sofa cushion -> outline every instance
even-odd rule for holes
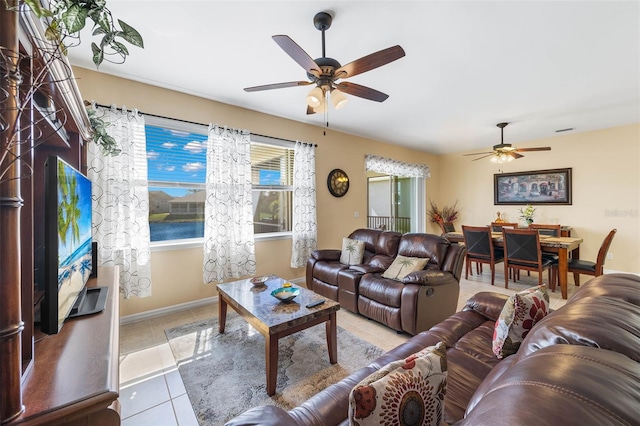
[[[469,403],[465,417],[457,426],[495,425],[555,425],[563,423],[577,425],[635,425],[640,417],[640,405],[638,401],[640,374],[638,363],[623,355],[612,351],[578,345],[561,344],[546,347],[531,355],[514,361],[515,357],[506,358],[487,377]],[[501,368],[504,363],[509,366],[505,369]],[[448,382],[452,380],[449,374]]]
[[[407,257],[415,257],[426,258],[428,262],[426,269],[441,269],[451,242],[437,235],[416,233],[409,233],[402,236],[398,247],[398,254]]]
[[[349,394],[349,419],[351,424],[366,425],[399,424],[441,425],[443,418],[443,410],[446,387],[447,367],[445,345],[441,341],[437,345],[429,347],[402,360],[391,362],[359,383]]]
[[[545,285],[524,290],[509,297],[495,325],[492,345],[493,351],[498,358],[502,358],[516,353],[521,343],[534,325],[540,320],[546,316],[549,310],[549,297]]]
[[[361,264],[363,259],[365,247],[365,242],[348,238],[343,238],[341,252],[340,263],[348,265],[354,265]]]
[[[381,277],[400,281],[409,273],[422,270],[426,265],[429,259],[413,257],[407,257],[398,255],[390,266],[382,275]]]

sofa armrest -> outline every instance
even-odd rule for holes
[[[349,269],[359,272],[363,274],[370,273],[375,273],[384,271],[384,269],[378,267],[365,264],[360,264],[358,265],[351,265],[350,264]]]
[[[431,286],[437,286],[449,283],[452,281],[456,281],[454,275],[449,272],[438,271],[432,270],[422,270],[420,271],[412,272],[403,278],[402,282],[405,284],[415,284]]]
[[[322,249],[320,250],[315,250],[311,253],[313,258],[319,261],[339,261],[341,254],[341,250],[335,249]]]
[[[505,303],[510,296],[495,292],[479,292],[467,300],[464,311],[472,310],[480,314],[493,321],[497,321],[503,308]]]
[[[279,407],[268,405],[252,408],[236,417],[225,424],[225,426],[245,426],[254,425],[271,426],[290,425],[294,426],[298,424],[293,419],[286,411]]]

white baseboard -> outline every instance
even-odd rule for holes
[[[120,325],[124,325],[130,323],[150,319],[168,314],[198,307],[214,303],[218,301],[218,297],[214,296],[180,304],[156,309],[135,314],[128,315],[120,318]]]
[[[123,325],[143,320],[146,320],[172,313],[194,308],[218,302],[218,297],[214,296],[180,304],[151,310],[135,314],[128,315],[120,318],[120,325]],[[289,281],[298,285],[305,286],[305,277],[293,279],[289,280]]]

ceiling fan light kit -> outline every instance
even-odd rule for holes
[[[549,147],[521,148],[515,148],[510,144],[504,144],[504,128],[510,123],[504,122],[496,125],[501,129],[501,143],[493,146],[493,150],[489,152],[485,152],[468,154],[464,154],[464,156],[468,156],[483,155],[471,161],[476,161],[484,158],[491,157],[490,160],[495,163],[505,163],[523,157],[519,152],[542,151],[548,151],[552,149]]]
[[[312,85],[316,86],[309,93],[306,98],[307,106],[307,115],[326,111],[327,98],[331,98],[331,102],[336,110],[345,106],[347,102],[346,94],[373,101],[382,102],[387,99],[388,95],[368,87],[348,82],[337,82],[337,80],[352,77],[390,63],[405,56],[404,50],[398,45],[373,53],[342,66],[337,60],[326,56],[325,49],[325,31],[330,28],[332,21],[332,16],[325,12],[320,12],[315,15],[313,20],[315,28],[322,32],[322,57],[314,60],[297,44],[289,37],[285,35],[273,35],[273,40],[295,61],[305,70],[309,81],[296,81],[249,87],[243,89],[248,92]]]
[[[319,107],[324,98],[324,95],[322,90],[320,87],[316,87],[311,90],[307,96],[306,101],[307,99],[307,103],[310,107],[315,108]]]

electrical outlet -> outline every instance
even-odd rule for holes
[[[359,218],[359,211],[355,211],[354,214],[354,218]]]
[[[609,260],[614,258],[613,253],[607,253],[607,254],[606,258],[609,259]]]

